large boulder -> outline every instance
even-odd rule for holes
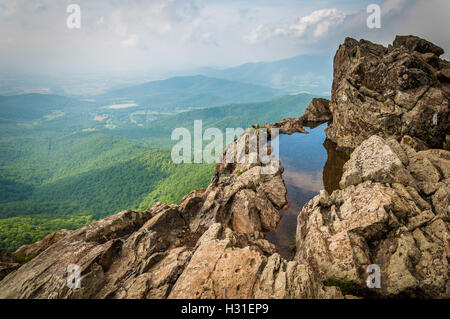
[[[308,106],[301,118],[303,123],[308,126],[308,123],[315,122],[324,122],[332,120],[332,115],[329,106],[330,102],[328,99],[320,98],[313,98],[311,102]]]
[[[244,236],[218,224],[213,224],[198,241],[197,247],[185,269],[176,282],[169,294],[169,298],[231,298],[235,299],[250,298],[343,298],[338,290],[331,289],[323,286],[320,282],[316,280],[310,268],[296,262],[283,260],[278,253],[271,253],[264,248],[271,245],[263,239],[255,242],[248,241],[248,237]]]
[[[386,140],[378,136],[372,136],[355,149],[349,160],[344,166],[344,172],[340,183],[341,189],[335,191],[330,195],[323,191],[306,205],[298,216],[296,261],[309,265],[319,279],[325,281],[343,282],[354,289],[356,294],[363,296],[450,298],[450,281],[448,260],[450,245],[449,208],[450,202],[449,195],[450,181],[447,176],[450,165],[450,152],[442,150],[430,150],[417,152],[407,145],[397,143],[395,140]],[[381,289],[370,289],[365,285],[368,277],[367,267],[372,264],[377,264],[381,270]]]
[[[375,135],[364,141],[352,154],[349,161],[345,163],[343,168],[344,172],[340,182],[340,187],[345,188],[351,185],[356,185],[368,180],[379,182],[390,183],[398,182],[404,185],[414,185],[414,180],[409,172],[404,166],[409,164],[406,154],[396,140],[385,141],[380,137]]]
[[[31,259],[38,255],[52,245],[66,236],[72,231],[64,229],[54,233],[50,233],[41,240],[29,245],[22,246],[14,252],[14,256],[19,259]]]
[[[189,225],[189,216],[182,211],[182,205],[168,205],[156,204],[145,212],[124,211],[70,233],[17,270],[11,273],[0,282],[0,298],[207,298],[344,298],[338,289],[324,286],[317,280],[309,267],[294,261],[282,260],[275,247],[266,240],[235,231],[215,222],[202,234],[191,232]],[[68,265],[79,265],[81,274],[80,289],[69,288],[67,282],[69,277]]]
[[[205,230],[213,223],[218,222],[227,227],[250,235],[275,230],[281,220],[280,209],[287,204],[287,191],[282,176],[283,168],[279,160],[271,151],[271,147],[265,147],[262,154],[267,154],[266,161],[263,163],[257,154],[259,147],[253,152],[249,149],[250,141],[254,138],[258,139],[264,128],[256,129],[249,129],[225,149],[221,158],[221,162],[217,166],[210,184],[203,195],[203,200],[197,216],[191,224],[191,229],[195,231]],[[245,153],[240,150],[242,145],[245,145]],[[270,129],[267,137],[270,139]]]
[[[279,121],[273,124],[264,124],[264,127],[271,128],[278,128],[280,134],[308,133],[308,131],[303,128],[304,126],[314,128],[319,125],[325,122],[332,120],[332,115],[329,107],[330,101],[326,99],[322,98],[313,98],[303,114],[300,118],[286,118]]]
[[[7,250],[0,249],[0,281],[8,274],[14,271],[20,267],[20,265],[12,254],[6,251]]]
[[[330,109],[333,116],[332,123],[326,131],[328,137],[341,148],[354,149],[374,133],[384,137],[393,137],[399,139],[405,135],[421,140],[430,148],[443,148],[446,144],[447,134],[449,127],[449,105],[450,83],[446,75],[450,70],[450,62],[439,58],[444,50],[429,42],[414,36],[398,36],[392,46],[386,47],[364,40],[346,39],[337,52],[334,59],[334,76]]]

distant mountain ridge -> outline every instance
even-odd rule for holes
[[[247,83],[267,86],[283,90],[286,92],[307,92],[317,94],[326,94],[330,91],[333,71],[333,61],[332,56],[316,55],[300,55],[291,58],[270,62],[262,62],[246,63],[235,67],[223,69],[209,68],[201,68],[197,72],[204,75],[219,78]]]
[[[213,78],[201,75],[189,76],[174,77],[164,80],[154,81],[115,90],[111,90],[99,97],[109,99],[112,101],[131,100],[140,105],[159,109],[170,110],[203,107],[210,107],[233,103],[239,103],[256,102],[265,100],[283,95],[283,91],[259,85],[244,83],[221,79]]]

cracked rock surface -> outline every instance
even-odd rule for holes
[[[326,131],[328,137],[342,148],[353,149],[374,133],[384,137],[400,138],[405,135],[418,139],[431,148],[449,148],[448,139],[449,126],[450,62],[439,58],[444,52],[441,48],[423,39],[413,36],[397,36],[393,44],[387,48],[369,41],[347,38],[339,48],[334,59],[334,76],[330,109],[333,116],[332,123]]]
[[[0,298],[337,298],[382,297],[450,298],[449,264],[450,246],[449,236],[450,146],[448,113],[450,63],[439,58],[443,50],[430,42],[413,36],[399,36],[389,48],[363,40],[346,39],[335,55],[332,100],[313,99],[302,117],[281,120],[277,123],[248,130],[224,150],[222,159],[233,158],[234,163],[220,162],[208,187],[190,192],[176,205],[157,204],[143,212],[126,210],[74,231],[65,230],[47,236],[39,242],[19,248],[14,254],[0,250]],[[323,121],[329,121],[327,136],[341,148],[353,151],[344,166],[339,188],[330,194],[323,190],[303,207],[298,217],[294,260],[288,261],[280,257],[275,246],[265,239],[265,233],[276,229],[282,216],[279,212],[287,203],[281,163],[271,152],[271,146],[263,146],[266,157],[263,163],[250,150],[252,137],[275,134],[275,127],[283,134],[307,133],[303,126],[312,127]],[[372,264],[379,265],[381,272],[381,288],[371,289],[366,287],[367,267]],[[72,263],[81,267],[81,289],[70,289],[67,284],[68,277],[67,268]],[[32,260],[21,265],[19,259]]]
[[[374,293],[366,288],[367,268],[370,264],[378,264],[381,269],[381,288],[374,291],[382,297],[450,298],[449,266],[450,240],[449,234],[450,208],[449,192],[450,182],[448,175],[450,167],[450,152],[443,150],[415,151],[407,145],[402,145],[394,140],[385,140],[375,134],[357,147],[344,167],[344,172],[340,184],[341,189],[334,191],[331,195],[323,191],[307,204],[303,208],[298,217],[297,234],[297,251],[295,260],[310,266],[317,277],[325,280],[332,278],[352,283],[364,294]]]

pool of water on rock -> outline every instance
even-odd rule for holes
[[[324,129],[328,125],[326,123],[309,130],[309,134],[296,133],[291,135],[279,135],[279,155],[281,163],[284,168],[283,177],[287,190],[288,208],[281,211],[282,217],[281,221],[276,230],[267,234],[266,237],[269,241],[276,245],[281,256],[289,260],[293,258],[293,245],[295,238],[297,223],[297,217],[303,206],[323,189],[325,189],[331,194],[333,190],[337,189],[342,172],[342,168],[349,156],[344,153],[336,151],[336,145],[330,141],[326,139]]]

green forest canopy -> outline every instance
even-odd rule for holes
[[[161,117],[142,127],[130,128],[129,124],[122,126],[117,122],[117,129],[104,129],[96,122],[96,131],[82,131],[92,125],[92,115],[83,113],[86,106],[81,111],[74,106],[76,102],[59,97],[49,101],[66,103],[67,109],[62,108],[60,115],[49,120],[33,119],[32,125],[21,125],[28,122],[14,122],[13,118],[0,124],[4,133],[0,138],[0,247],[13,251],[22,245],[29,244],[41,239],[49,233],[64,229],[75,229],[125,209],[145,210],[158,201],[169,203],[178,203],[184,195],[194,189],[207,187],[215,169],[215,164],[174,164],[170,157],[170,149],[174,142],[170,140],[171,131],[177,127],[185,127],[192,130],[194,120],[202,119],[204,128],[215,127],[220,129],[241,127],[246,128],[255,123],[274,122],[286,117],[299,117],[303,112],[313,96],[306,94],[298,94],[258,103],[234,104],[212,108],[199,109]],[[42,110],[35,110],[33,116],[42,116]],[[28,95],[24,101],[33,104]],[[46,111],[56,111],[54,105]]]

